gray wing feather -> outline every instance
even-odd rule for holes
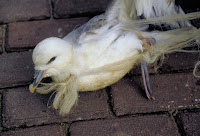
[[[89,21],[85,24],[81,26],[80,27],[73,31],[63,38],[64,40],[68,41],[74,46],[79,46],[84,42],[90,39],[96,39],[94,38],[100,35],[106,31],[106,28],[105,28],[107,21],[106,23],[106,19],[103,13],[102,15],[96,16]],[[102,29],[103,28],[105,29]]]

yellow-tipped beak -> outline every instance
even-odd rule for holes
[[[39,84],[43,78],[45,74],[45,71],[41,70],[36,70],[34,75],[34,79],[33,83],[29,85],[29,90],[31,93],[35,93],[34,92]]]
[[[35,89],[36,91],[36,86],[33,86],[33,84],[30,84],[29,87],[29,91],[32,93],[34,93]]]

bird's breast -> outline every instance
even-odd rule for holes
[[[98,69],[98,73],[92,73],[88,72],[88,74],[79,77],[78,85],[79,91],[88,91],[100,89],[105,87],[114,83],[123,77],[133,66],[138,60],[138,58],[133,56],[135,56],[139,55],[142,50],[142,43],[140,39],[134,33],[128,32],[124,32],[126,33],[120,33],[120,35],[116,35],[108,37],[105,36],[104,39],[100,39],[96,41],[89,41],[83,45],[83,46],[76,50],[75,51],[75,56],[74,57],[77,67],[80,67],[80,71],[83,72],[92,71],[96,69]],[[103,68],[107,66],[109,66],[107,68]]]

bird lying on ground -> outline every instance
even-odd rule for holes
[[[148,79],[148,72],[146,66],[155,62],[166,54],[181,50],[185,47],[192,46],[196,40],[200,39],[200,30],[192,26],[188,20],[194,19],[200,17],[200,13],[196,13],[184,14],[183,10],[178,6],[176,6],[174,0],[114,0],[104,14],[95,17],[85,24],[70,33],[62,39],[54,37],[47,38],[37,44],[32,55],[35,68],[34,82],[29,86],[29,90],[33,93],[36,89],[38,93],[45,94],[55,90],[56,94],[52,106],[59,111],[60,115],[66,115],[77,101],[78,99],[78,91],[92,91],[104,88],[116,82],[131,70],[133,66],[141,63],[145,89],[148,98],[153,99],[154,98],[151,91]],[[149,24],[153,24],[159,26],[162,24],[171,29],[167,31],[148,31]],[[52,83],[42,83],[41,80],[46,77],[51,77],[53,81]],[[39,83],[43,86],[38,87]]]

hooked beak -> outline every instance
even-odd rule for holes
[[[33,83],[29,85],[29,90],[31,93],[35,93],[34,92],[39,84],[43,78],[45,74],[46,70],[35,70],[33,81]]]

